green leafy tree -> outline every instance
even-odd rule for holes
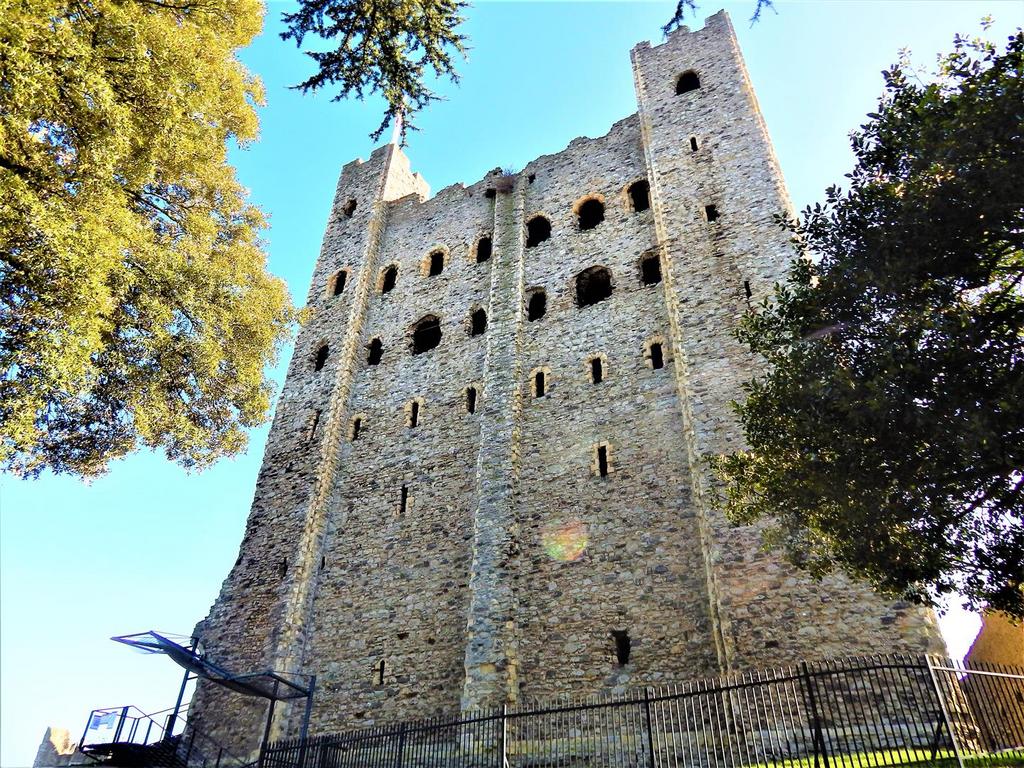
[[[464,21],[461,13],[468,4],[462,0],[299,0],[299,11],[282,14],[288,29],[281,35],[284,40],[293,39],[300,47],[307,35],[338,44],[333,50],[305,52],[317,65],[317,71],[297,87],[304,92],[335,86],[334,102],[353,96],[362,99],[365,93],[380,92],[387,104],[385,117],[372,136],[376,141],[392,120],[402,117],[401,134],[414,127],[414,114],[439,97],[424,83],[427,72],[458,82],[452,55],[464,53],[464,37],[455,30]]]
[[[290,333],[295,315],[284,284],[267,273],[258,234],[265,218],[250,204],[226,160],[227,143],[252,141],[258,132],[254,107],[262,98],[261,85],[234,56],[262,27],[260,0],[0,0],[0,466],[28,477],[44,470],[86,476],[102,473],[110,461],[143,446],[160,449],[186,467],[199,467],[245,447],[245,429],[267,418],[271,388],[263,372]]]
[[[905,61],[885,73],[885,91],[877,110],[851,139],[856,159],[847,190],[829,189],[826,200],[790,223],[802,254],[772,299],[747,314],[737,335],[767,362],[765,372],[746,385],[746,400],[737,406],[748,448],[713,460],[722,483],[720,500],[732,521],[769,520],[769,543],[783,546],[794,563],[820,574],[838,566],[886,592],[925,601],[959,591],[974,608],[985,605],[1024,617],[1024,196],[1024,39],[1018,30],[1003,51],[984,41],[956,38],[954,51],[940,60],[939,71],[925,83]]]

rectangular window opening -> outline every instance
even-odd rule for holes
[[[744,290],[746,299],[748,300],[752,297],[752,293],[749,281],[744,281],[743,286],[744,284]]]
[[[410,427],[414,428],[418,426],[419,409],[419,402],[413,401],[410,408],[409,425]]]
[[[605,477],[608,475],[609,465],[608,467],[607,447],[603,445],[597,447],[598,468],[600,476]]]
[[[629,661],[631,646],[631,641],[627,630],[612,630],[611,632],[615,645],[616,660],[619,666],[625,666]]]
[[[279,577],[284,578],[287,573],[287,559],[282,559],[279,564],[278,571],[279,569]]]
[[[474,387],[469,387],[466,392],[466,411],[471,414],[475,413],[476,408],[477,392]]]
[[[696,152],[698,148],[698,139],[694,136],[690,136],[690,147],[692,152]]]
[[[603,378],[603,366],[601,358],[594,358],[590,361],[591,365],[591,376],[593,384],[598,384],[602,382]]]
[[[356,440],[360,437],[362,419],[358,417],[353,419],[352,424],[350,438],[352,442]]]
[[[662,345],[659,343],[652,343],[650,347],[650,358],[652,369],[661,369],[664,365]]]
[[[535,397],[543,397],[545,394],[545,377],[544,372],[537,372],[535,375]]]
[[[408,487],[404,484],[401,489],[401,493],[399,509],[399,515],[405,515],[407,510],[408,502]]]
[[[716,205],[707,205],[705,209],[706,218],[709,223],[714,222],[718,220],[720,216]]]

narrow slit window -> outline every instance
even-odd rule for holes
[[[598,472],[601,477],[605,477],[609,474],[608,451],[607,446],[603,445],[599,445],[597,448],[597,454]]]
[[[471,323],[470,336],[476,336],[484,334],[487,328],[487,313],[483,308],[479,308],[472,313],[471,318]]]
[[[350,441],[354,441],[359,438],[362,428],[362,418],[358,417],[354,417],[351,423],[350,434]]]
[[[444,253],[441,251],[434,251],[429,256],[428,276],[436,276],[441,274],[444,268]]]
[[[616,660],[619,666],[625,666],[629,661],[631,646],[631,641],[627,630],[612,630],[611,634],[614,641]]]
[[[407,511],[408,503],[408,487],[404,484],[401,489],[399,509],[399,515],[405,515]]]
[[[752,297],[752,292],[749,281],[744,281],[743,285],[744,287],[745,298],[749,301]]]
[[[658,254],[652,253],[644,256],[641,261],[641,280],[644,285],[652,285],[660,283],[662,279],[660,260]]]
[[[475,413],[477,404],[477,391],[475,387],[470,387],[466,389],[465,398],[465,403],[466,411],[470,414]]]
[[[691,136],[689,140],[691,152],[696,152],[699,148],[697,136]]]
[[[542,290],[535,290],[530,294],[527,307],[527,313],[528,321],[535,321],[544,317],[546,313],[546,293]]]
[[[346,285],[348,273],[343,270],[338,272],[332,277],[331,284],[331,296],[339,296],[343,291]]]
[[[705,207],[705,215],[708,222],[714,222],[720,218],[720,215],[718,211],[717,206],[712,204]]]
[[[604,221],[605,210],[604,205],[601,201],[595,198],[589,198],[579,205],[577,215],[579,231],[584,231],[596,228],[600,223]]]
[[[419,422],[420,408],[420,404],[415,400],[410,403],[408,426],[411,428],[417,427]]]
[[[634,212],[642,212],[650,209],[649,188],[649,183],[645,180],[640,180],[629,186],[629,198]]]
[[[397,280],[398,270],[397,266],[391,265],[385,269],[382,276],[380,292],[383,294],[389,293],[395,288]]]
[[[372,365],[377,365],[381,363],[383,352],[383,346],[380,338],[373,338],[368,346],[367,364]]]
[[[476,249],[476,263],[482,263],[486,262],[491,258],[492,252],[492,240],[490,236],[484,236],[478,241]]]
[[[284,578],[287,573],[287,559],[282,559],[279,563],[278,570],[280,578]]]
[[[549,239],[551,235],[551,224],[549,220],[543,216],[538,215],[534,217],[527,222],[527,234],[526,247],[529,248],[535,247],[544,241]]]
[[[545,396],[546,384],[546,377],[544,371],[539,371],[535,373],[534,382],[534,393],[537,398]]]
[[[312,441],[316,434],[322,413],[322,410],[315,410],[310,418],[306,438],[306,442]]]
[[[379,686],[384,684],[385,671],[386,667],[385,662],[382,658],[375,666],[376,668],[376,681]]]
[[[663,350],[662,344],[655,342],[650,345],[650,360],[652,369],[660,369],[664,367]]]
[[[315,371],[321,371],[324,367],[329,356],[329,346],[325,344],[319,347],[316,354],[314,365]]]
[[[320,564],[320,570],[324,570],[326,566],[326,557],[322,556]]]
[[[604,377],[603,362],[600,357],[595,357],[590,360],[590,370],[592,383],[599,384],[602,382]]]

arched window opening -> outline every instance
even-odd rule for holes
[[[642,212],[650,209],[649,190],[649,183],[645,180],[639,180],[630,185],[628,192],[633,211],[636,212]]]
[[[329,354],[329,346],[326,344],[322,344],[318,349],[316,353],[314,366],[316,371],[321,371],[324,367],[327,361]]]
[[[442,273],[444,266],[444,253],[437,249],[429,254],[428,276],[436,276]]]
[[[652,369],[660,369],[664,367],[663,348],[661,343],[655,342],[650,345],[649,352],[649,357]]]
[[[627,630],[612,630],[611,634],[614,641],[616,660],[619,666],[625,666],[629,661],[631,646],[631,641]]]
[[[487,313],[483,308],[479,308],[471,314],[471,324],[470,335],[473,336],[481,335],[486,332],[487,324]]]
[[[476,263],[483,263],[489,260],[492,254],[492,240],[489,235],[483,237],[477,242],[476,251]]]
[[[391,265],[386,268],[382,274],[380,290],[382,294],[388,293],[394,289],[396,285],[398,272],[398,267],[395,265]]]
[[[330,281],[330,294],[333,296],[337,296],[342,293],[346,285],[348,274],[346,270],[342,270],[334,274]]]
[[[542,289],[536,289],[529,296],[527,307],[527,313],[528,321],[535,321],[544,317],[546,313],[546,292]]]
[[[368,346],[368,352],[367,361],[369,365],[377,365],[382,361],[383,347],[382,342],[380,338],[373,338]]]
[[[465,403],[466,411],[470,414],[475,413],[477,402],[477,391],[475,387],[467,387],[465,394]]]
[[[351,422],[349,437],[351,442],[358,439],[362,428],[362,418],[358,417],[354,417]]]
[[[611,272],[602,266],[595,266],[587,269],[578,274],[576,278],[576,294],[577,306],[582,307],[592,305],[610,297],[612,292]]]
[[[676,84],[676,94],[679,95],[696,90],[700,88],[700,81],[696,72],[692,70],[688,70],[680,75]]]
[[[590,371],[592,383],[599,384],[603,381],[604,375],[604,368],[602,359],[599,357],[595,357],[590,360]]]
[[[661,282],[662,278],[659,254],[655,253],[648,253],[641,260],[641,280],[644,285],[653,285]]]
[[[376,684],[380,686],[384,684],[385,672],[386,665],[385,664],[385,660],[381,659],[375,667]],[[406,491],[406,489],[403,485],[403,495]]]
[[[348,218],[352,217],[357,206],[357,201],[354,199],[349,199],[342,208],[342,213]]]
[[[544,371],[536,371],[534,378],[534,394],[537,398],[545,396],[546,386],[546,377]]]
[[[420,354],[439,346],[442,336],[439,317],[428,315],[417,322],[412,331],[412,354]]]
[[[604,220],[604,203],[594,197],[586,200],[578,206],[577,213],[578,226],[581,231],[593,229]]]
[[[527,222],[527,236],[526,247],[529,248],[535,247],[542,242],[549,239],[551,235],[551,224],[549,220],[543,216],[539,215],[534,217]]]

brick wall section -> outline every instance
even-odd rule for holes
[[[536,697],[607,692],[803,658],[892,650],[938,650],[932,615],[904,604],[886,602],[839,576],[815,584],[761,550],[756,529],[732,529],[707,503],[704,455],[739,445],[740,433],[727,406],[758,364],[730,335],[745,306],[745,280],[757,300],[783,273],[792,253],[771,215],[790,209],[785,188],[727,16],[720,12],[697,31],[679,30],[660,46],[640,45],[631,54],[640,110],[597,139],[576,139],[562,152],[536,159],[512,179],[493,172],[469,187],[454,185],[433,196],[397,147],[388,146],[344,167],[308,298],[312,316],[300,334],[271,431],[241,552],[208,618],[196,627],[211,658],[237,671],[270,668],[318,675],[311,732],[330,731]],[[236,752],[257,746],[265,704],[201,685],[190,713]],[[613,296],[592,306],[576,306],[575,275],[599,265],[612,274]],[[412,327],[427,314],[439,317],[442,336],[438,347],[415,356],[410,349]],[[575,212],[587,196],[604,201],[604,222],[581,232]],[[538,212],[551,219],[551,239],[526,248],[525,223]],[[651,210],[634,211],[626,189],[643,178],[651,185]],[[528,323],[524,305],[537,287],[547,291],[547,315]],[[295,734],[302,708],[280,708],[273,734]],[[651,252],[660,258],[662,282],[644,285],[639,260]],[[700,89],[676,96],[675,78],[691,67],[700,75]],[[486,333],[471,336],[469,314],[482,307],[489,317]],[[485,233],[494,239],[491,259],[477,264],[474,246]],[[652,339],[664,344],[665,367],[652,369],[647,352]],[[381,272],[392,264],[399,269],[394,291],[380,293]],[[438,249],[445,255],[441,275],[427,276],[428,255]],[[547,392],[534,397],[533,371],[546,371]],[[368,347],[375,337],[383,343],[380,364],[369,364]],[[314,371],[315,352],[325,342],[331,350],[322,371]],[[602,359],[604,381],[592,383],[589,360]],[[347,269],[346,288],[332,296],[332,278]],[[467,413],[464,391],[477,389],[477,412]],[[598,473],[597,445],[605,448],[609,473]],[[417,427],[408,426],[410,402],[420,406]],[[722,217],[709,224],[703,210],[713,203]],[[352,419],[360,418],[359,438],[352,440]],[[628,634],[629,659],[619,659]]]

